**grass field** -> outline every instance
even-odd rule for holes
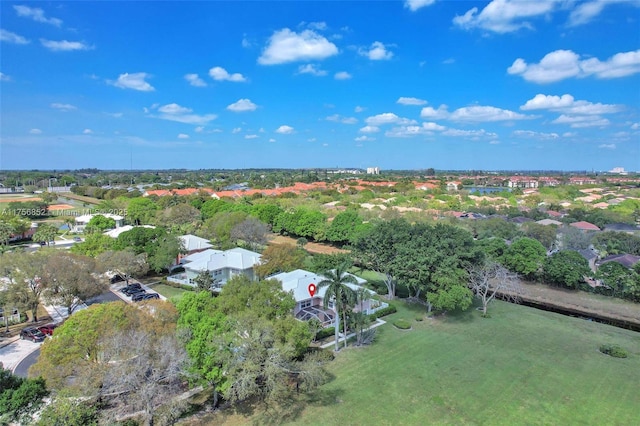
[[[372,347],[342,350],[328,368],[334,378],[314,393],[277,410],[257,409],[253,412],[220,414],[204,421],[231,424],[258,423],[316,425],[614,425],[640,424],[638,384],[640,380],[640,334],[614,327],[498,301],[490,307],[491,318],[482,318],[477,310],[419,322],[415,319],[425,308],[398,303],[399,312],[385,318],[390,322],[379,328],[379,339]],[[629,352],[629,358],[619,359],[601,354],[597,348],[604,343],[618,344]],[[389,323],[398,318],[404,318],[412,322],[412,331],[399,331]]]
[[[177,302],[187,290],[182,290],[184,289],[174,287],[164,284],[153,284],[152,289],[166,298]]]

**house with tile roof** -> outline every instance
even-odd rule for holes
[[[332,303],[328,304],[328,308],[324,309],[323,304],[323,300],[326,294],[326,287],[321,288],[317,288],[318,284],[327,278],[325,276],[304,270],[299,269],[290,272],[278,273],[267,278],[274,279],[280,282],[283,290],[292,294],[296,302],[293,314],[298,319],[302,321],[307,321],[314,318],[319,320],[323,327],[333,326],[335,324],[336,314]],[[367,281],[350,273],[356,280],[358,284],[346,283],[354,291],[363,289],[371,296],[354,307],[354,311],[368,314],[372,314],[381,309],[388,307],[388,304],[373,298],[374,293],[363,286]],[[317,290],[312,296],[309,292],[309,285],[315,284]]]
[[[612,255],[602,258],[596,265],[601,266],[609,262],[615,262],[620,264],[625,267],[630,269],[634,267],[640,260],[640,256],[637,256],[624,253],[626,254],[620,254]]]
[[[599,227],[591,223],[584,221],[580,221],[578,222],[574,222],[569,225],[573,227],[579,229],[583,231],[600,231]]]

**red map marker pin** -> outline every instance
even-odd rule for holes
[[[309,295],[310,293],[311,297],[313,297],[316,291],[316,285],[312,283],[308,286]]]

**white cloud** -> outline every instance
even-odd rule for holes
[[[114,118],[121,118],[123,115],[123,113],[120,112],[116,113],[104,113]]]
[[[365,135],[362,135],[357,137],[354,140],[358,142],[370,141],[374,141],[376,139]]]
[[[236,134],[241,132],[242,130],[242,128],[238,128],[240,127],[232,129],[232,134]]]
[[[316,76],[326,76],[328,71],[322,70],[315,65],[313,64],[307,64],[305,65],[300,65],[298,69],[298,74],[310,74]]]
[[[186,74],[184,77],[186,81],[188,81],[190,85],[197,87],[205,87],[207,86],[206,82],[199,77],[198,74],[193,73],[191,74]]]
[[[62,41],[55,41],[43,39],[40,39],[41,44],[46,48],[52,51],[70,51],[85,50],[89,50],[93,49],[93,46],[90,46],[82,42],[74,41],[60,40]]]
[[[393,56],[393,52],[388,51],[383,43],[378,41],[374,41],[367,51],[367,49],[360,49],[359,52],[362,56],[366,56],[371,60],[390,60]]]
[[[273,142],[271,143],[276,142],[276,139],[272,138],[271,138],[270,137],[269,142]]]
[[[411,137],[421,135],[432,135],[436,131],[443,131],[447,128],[432,122],[427,123],[423,123],[422,126],[415,125],[407,126],[401,126],[395,127],[385,133],[385,136],[392,137]]]
[[[637,130],[640,129],[640,123],[636,122],[638,123],[634,123],[629,127],[633,130]]]
[[[569,19],[569,26],[576,26],[588,23],[594,18],[599,15],[606,6],[616,3],[622,3],[635,4],[626,0],[596,0],[584,2],[578,5],[571,12]],[[635,5],[637,5],[636,1]]]
[[[446,136],[455,137],[459,137],[468,138],[473,140],[477,140],[483,138],[497,138],[498,136],[497,134],[492,132],[488,132],[483,129],[475,130],[448,129],[441,133]]]
[[[367,125],[359,129],[359,132],[364,133],[375,133],[380,131],[379,127]]]
[[[16,44],[25,45],[23,44],[28,44],[30,41],[24,37],[12,32],[8,31],[4,29],[0,29],[0,41]]]
[[[334,55],[338,54],[338,48],[324,37],[320,35],[312,30],[305,30],[300,33],[294,32],[287,28],[275,32],[270,38],[267,45],[258,59],[258,63],[264,65],[272,65],[299,61],[322,60]]]
[[[85,129],[84,129],[82,133],[86,135],[91,134],[94,132],[91,129],[87,128]]]
[[[549,140],[558,139],[560,136],[556,133],[547,133],[525,130],[517,130],[512,133],[513,136],[517,137],[534,139]]]
[[[32,134],[37,135],[42,134],[42,130],[35,128],[33,128],[29,130],[29,133]]]
[[[18,16],[23,17],[30,18],[36,22],[47,23],[55,26],[60,27],[63,21],[57,18],[47,18],[43,10],[39,8],[32,8],[27,6],[21,5],[14,5],[13,7],[16,12]]]
[[[247,38],[245,34],[241,42],[241,46],[244,48],[249,48],[253,45],[252,44]]]
[[[413,97],[401,97],[395,102],[402,105],[413,105],[417,106],[426,105],[428,101]]]
[[[484,122],[488,122],[514,120],[530,119],[535,117],[521,114],[508,110],[498,108],[491,106],[472,106],[460,108],[452,112],[448,119],[455,121]]]
[[[285,134],[290,134],[294,132],[294,128],[290,126],[286,125],[281,125],[276,131],[276,133]]]
[[[1,72],[0,73],[0,81],[11,81],[11,77]]]
[[[246,78],[242,74],[238,73],[229,74],[224,68],[220,67],[214,67],[209,70],[210,77],[217,81],[245,82]]]
[[[258,135],[254,134],[248,134],[250,135],[245,135],[245,139],[254,139],[259,137]]]
[[[554,124],[567,124],[574,128],[597,127],[604,127],[609,125],[610,121],[597,115],[591,115],[573,116],[562,114],[561,116],[551,122]]]
[[[421,8],[428,6],[429,6],[435,3],[435,0],[405,0],[405,8],[407,8],[414,12]]]
[[[140,73],[131,73],[133,74],[125,73],[120,75],[116,81],[112,81],[108,80],[107,82],[112,85],[121,88],[126,89],[130,89],[140,91],[153,91],[156,89],[150,85],[145,79],[150,77],[150,75],[141,71]]]
[[[56,109],[60,111],[67,112],[78,109],[77,108],[77,107],[73,105],[69,104],[56,103],[52,103],[51,105],[50,103],[50,107]]]
[[[189,139],[189,135],[184,133],[181,133],[177,135],[177,138],[180,139]]]
[[[417,123],[415,120],[400,117],[393,113],[383,113],[373,116],[369,117],[365,120],[368,125],[374,126],[378,126],[388,124],[409,125],[413,125]]]
[[[420,113],[421,118],[430,119],[443,119],[448,117],[449,113],[446,105],[442,104],[438,108],[437,110],[432,107],[424,107],[421,111],[421,115]]]
[[[537,17],[542,17],[551,13],[560,2],[551,0],[526,1],[510,0],[494,0],[478,13],[479,9],[474,7],[461,16],[457,14],[453,19],[453,23],[461,28],[469,30],[475,28],[479,28],[495,32],[500,34],[516,31],[522,28],[526,28],[533,29],[532,24],[526,19]]]
[[[198,126],[195,128],[195,132],[198,133],[202,133],[204,130],[204,126]]]
[[[342,72],[337,72],[334,76],[335,79],[338,80],[347,80],[352,78],[352,75],[345,71],[340,71]]]
[[[510,75],[520,75],[526,80],[541,84],[554,82],[573,77],[585,77],[593,75],[602,79],[623,77],[640,72],[640,50],[625,52],[616,54],[604,61],[594,58],[581,60],[579,55],[570,50],[558,50],[546,54],[538,64],[527,64],[523,58],[517,58],[507,70]]]
[[[252,102],[251,100],[247,99],[241,99],[227,106],[226,109],[235,112],[239,112],[254,111],[257,109],[257,105]]]
[[[361,106],[357,106],[354,108],[354,112],[358,113],[362,112],[366,110],[366,108]]]
[[[330,116],[326,117],[326,120],[329,121],[338,122],[346,124],[355,124],[359,121],[356,118],[352,117],[345,117],[338,115],[340,114],[335,114]]]
[[[573,114],[599,114],[614,113],[620,111],[621,107],[617,105],[597,103],[596,104],[586,101],[581,100],[577,101],[571,95],[567,94],[560,96],[537,94],[535,97],[527,101],[524,105],[519,108],[522,110],[532,110],[545,109]]]
[[[609,149],[615,149],[616,147],[616,145],[614,144],[602,144],[598,146],[598,148]]]
[[[216,114],[208,114],[202,115],[192,114],[192,109],[181,106],[175,103],[171,103],[163,106],[157,107],[157,110],[160,114],[156,116],[151,114],[151,117],[188,124],[199,126],[202,126],[217,118]],[[157,106],[152,106],[153,110]]]

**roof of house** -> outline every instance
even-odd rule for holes
[[[592,248],[588,248],[588,249],[577,250],[579,254],[587,260],[589,261],[598,257],[598,253]]]
[[[580,222],[575,222],[570,224],[570,226],[583,230],[595,231],[599,231],[600,229],[599,227],[591,223],[584,221],[578,221]]]
[[[604,229],[608,231],[614,231],[635,232],[640,231],[640,227],[634,225],[623,223],[613,223],[605,225]]]
[[[518,224],[520,224],[533,221],[533,219],[521,216],[517,217],[514,217],[509,220],[511,222]]]
[[[275,279],[281,282],[284,291],[291,292],[297,303],[303,300],[312,299],[308,289],[309,285],[313,283],[317,287],[320,282],[326,279],[324,276],[307,271],[299,269],[290,272],[280,273],[269,277],[269,279]],[[366,283],[367,281],[361,278],[351,274],[348,274],[354,276],[359,285],[348,283],[346,284],[354,290],[362,288],[362,284]],[[319,297],[324,298],[326,291],[326,286],[317,290],[313,297]]]
[[[189,262],[185,265],[185,269],[200,272],[205,270],[210,271],[218,270],[228,268],[243,270],[250,269],[260,262],[261,255],[257,253],[241,248],[236,248],[221,252],[215,250],[200,252],[205,253],[209,252],[209,256],[198,257],[197,260]]]
[[[628,268],[632,268],[634,265],[640,261],[640,256],[637,256],[629,254],[619,254],[615,255],[611,255],[604,258],[600,261],[600,265],[610,262],[616,262]]]
[[[131,230],[135,228],[136,227],[155,229],[155,226],[149,225],[134,226],[130,225],[126,225],[121,227],[120,227],[104,232],[104,235],[106,235],[113,238],[118,238],[119,235],[123,233]]]
[[[558,226],[562,225],[562,222],[556,220],[550,219],[544,219],[537,221],[538,224],[545,225],[554,225]]]
[[[208,259],[212,255],[216,253],[221,253],[224,251],[212,249],[206,249],[206,250],[188,255],[179,260],[181,264],[183,264],[195,262],[204,259]]]
[[[116,221],[120,221],[124,219],[124,217],[123,216],[107,213],[100,213],[98,214],[88,214],[75,217],[75,222],[78,223],[87,223],[94,217],[99,215],[104,216],[104,217],[113,219]]]
[[[197,250],[207,249],[213,247],[209,242],[209,241],[203,238],[194,235],[188,234],[177,237],[181,240],[184,249],[188,252],[192,251]]]

